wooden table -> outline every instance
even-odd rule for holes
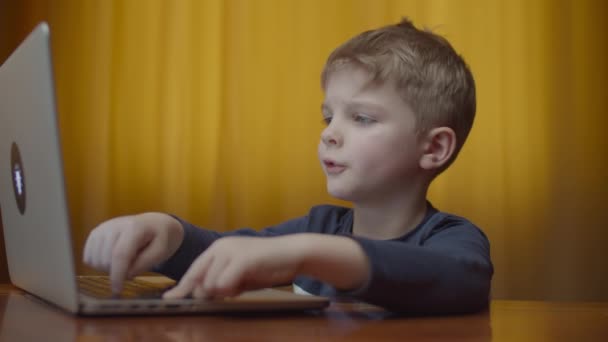
[[[72,316],[38,301],[10,285],[0,284],[0,341],[119,341],[123,340],[162,341],[322,341],[345,340],[352,341],[405,340],[422,341],[572,341],[577,342],[608,341],[608,303],[560,303],[525,301],[493,301],[488,311],[472,315],[440,317],[390,317],[381,311],[365,305],[333,304],[321,313],[280,314],[264,315],[195,315],[179,316],[90,318]]]

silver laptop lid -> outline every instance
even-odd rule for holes
[[[9,274],[13,284],[23,289],[72,312],[77,312],[78,300],[73,261],[68,211],[64,186],[61,151],[57,123],[50,50],[49,27],[41,22],[0,68],[0,207],[2,214]]]

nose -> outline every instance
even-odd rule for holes
[[[327,146],[334,146],[338,147],[342,145],[343,141],[342,135],[339,131],[335,122],[335,118],[323,131],[321,134],[321,139],[323,143]]]

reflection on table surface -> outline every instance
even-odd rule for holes
[[[402,317],[391,315],[375,307],[361,304],[335,303],[325,310],[316,312],[263,314],[221,314],[162,316],[79,317],[68,314],[20,291],[9,285],[0,285],[0,341],[45,340],[49,341],[92,340],[98,341],[117,340],[193,341],[208,340],[251,341],[255,340],[274,341],[346,340],[353,341],[387,340],[468,341],[608,341],[608,303],[556,303],[525,301],[493,301],[490,310],[472,315],[433,317]]]

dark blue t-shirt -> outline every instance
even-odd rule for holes
[[[352,235],[353,219],[353,209],[327,205],[313,207],[307,216],[294,219],[281,224],[258,231],[246,228],[224,233],[220,233],[199,228],[178,218],[182,224],[185,232],[184,240],[174,255],[153,270],[176,280],[180,279],[194,260],[217,239],[226,236],[245,236],[268,237],[299,233],[316,233],[347,236],[358,242],[369,259],[371,267],[371,275],[367,284],[358,290],[346,292],[339,291],[329,285],[305,276],[298,276],[294,281],[294,285],[309,293],[334,298],[347,297],[383,307],[390,311],[413,314],[443,314],[475,312],[487,307],[493,270],[488,239],[480,229],[464,218],[438,211],[429,204],[426,216],[416,228],[401,237],[389,240],[375,240]]]

